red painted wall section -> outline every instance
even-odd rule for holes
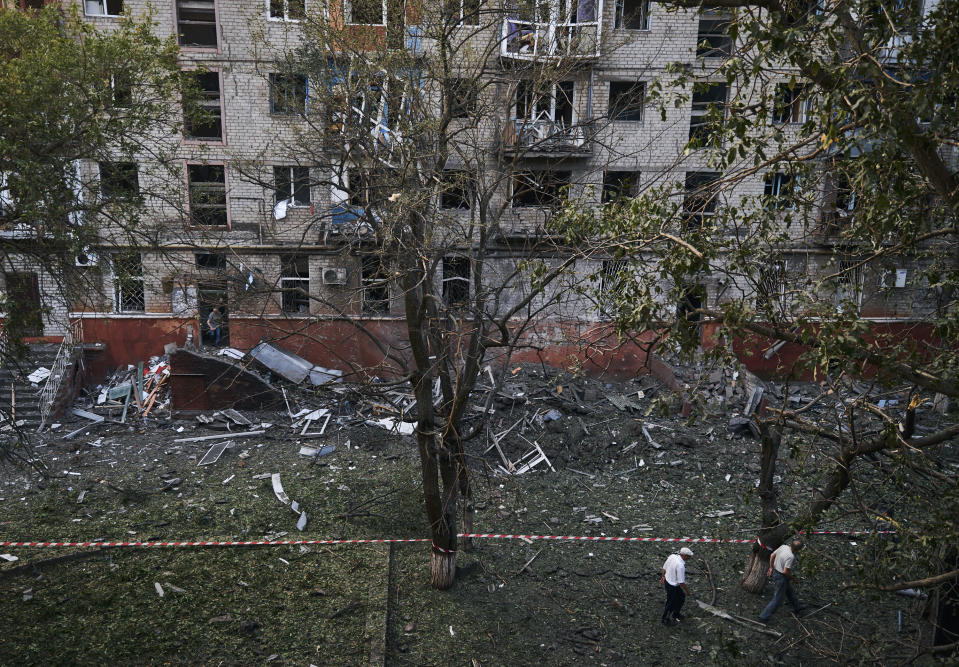
[[[83,339],[85,343],[104,343],[105,350],[88,350],[85,355],[87,374],[91,380],[99,379],[109,374],[117,367],[142,361],[146,362],[150,357],[163,354],[163,348],[168,343],[175,342],[179,346],[184,346],[188,329],[192,329],[196,341],[196,321],[191,318],[83,318]]]

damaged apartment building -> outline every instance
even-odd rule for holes
[[[248,350],[262,339],[278,340],[315,363],[335,368],[350,364],[374,366],[384,351],[357,334],[350,321],[358,319],[390,347],[404,336],[402,298],[372,227],[409,198],[445,222],[446,250],[434,263],[445,305],[452,310],[472,295],[472,248],[482,227],[486,233],[483,252],[492,280],[508,274],[530,253],[553,261],[563,250],[545,243],[549,216],[561,196],[596,208],[674,182],[686,190],[678,199],[685,220],[703,220],[748,195],[788,212],[789,173],[759,173],[718,194],[710,188],[722,175],[709,166],[708,151],[686,150],[690,139],[708,138],[717,113],[735,92],[725,79],[709,74],[736,46],[726,30],[727,15],[719,9],[672,11],[647,0],[549,0],[532,3],[487,3],[483,0],[456,0],[441,11],[391,0],[347,0],[334,6],[314,0],[162,0],[150,2],[157,34],[176,37],[192,95],[184,95],[184,123],[176,137],[158,130],[157,139],[176,164],[155,165],[146,154],[142,161],[78,165],[98,196],[167,191],[174,195],[147,200],[151,245],[131,246],[105,229],[99,244],[74,259],[90,288],[64,296],[53,278],[10,260],[3,277],[9,298],[44,306],[34,335],[56,340],[70,330],[96,346],[89,366],[103,370],[158,354],[166,343],[200,342],[211,308],[219,308],[225,323],[221,343]],[[796,234],[764,275],[766,298],[785,298],[794,275],[835,272],[839,262],[857,263],[835,251],[835,231],[856,208],[850,184],[824,178],[809,233]],[[910,327],[927,312],[928,293],[910,280],[911,266],[843,271],[828,298],[839,307],[851,300],[885,328]],[[394,162],[414,170],[419,162],[406,147],[423,150],[401,118],[430,106],[450,117],[445,136],[451,141],[442,188],[411,190],[386,171]],[[556,345],[569,334],[604,321],[602,302],[571,288],[591,275],[602,301],[602,282],[618,267],[599,251],[578,261],[569,277],[553,288],[567,295],[544,313],[552,320]],[[426,67],[388,70],[391,49],[427,59],[439,43],[430,21],[439,14],[448,22],[460,58],[457,74],[438,85]],[[770,121],[786,132],[797,132],[813,102],[783,74],[772,82],[776,105]],[[85,20],[108,31],[123,14],[145,14],[148,0],[76,0]],[[675,79],[674,63],[682,63],[708,83],[670,101],[663,116],[649,98],[655,82]],[[719,277],[706,276],[680,307],[711,306],[744,290]],[[386,54],[377,63],[362,62],[364,51]],[[768,363],[758,354],[748,364]]]

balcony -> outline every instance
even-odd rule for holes
[[[592,125],[577,123],[568,123],[562,120],[544,119],[529,120],[525,119],[513,119],[505,122],[501,135],[502,145],[505,152],[514,155],[538,156],[587,157],[591,154],[590,129]]]
[[[603,0],[551,0],[541,3],[530,4],[525,2],[508,10],[501,29],[501,57],[523,60],[594,59],[600,55],[603,4]]]

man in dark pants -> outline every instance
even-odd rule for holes
[[[788,599],[797,614],[803,610],[792,585],[797,580],[793,573],[796,555],[803,547],[803,542],[798,539],[782,545],[773,552],[770,557],[770,563],[767,575],[773,577],[775,585],[775,592],[772,599],[760,614],[759,619],[762,623],[767,623],[772,615],[784,601],[784,598]]]
[[[664,563],[660,583],[665,585],[666,600],[661,623],[668,626],[685,618],[680,612],[689,589],[685,581],[685,561],[694,554],[689,548],[683,547],[678,554],[671,554]]]

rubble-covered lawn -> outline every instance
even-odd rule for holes
[[[444,593],[429,588],[427,544],[132,549],[3,549],[17,561],[0,561],[1,624],[0,664],[96,663],[363,664],[433,665],[730,663],[894,662],[911,657],[910,643],[929,632],[921,599],[843,589],[843,582],[868,564],[881,538],[813,538],[801,561],[799,593],[809,608],[801,619],[780,608],[770,624],[778,639],[707,614],[688,599],[684,623],[667,629],[659,622],[664,597],[658,580],[663,559],[678,548],[665,543],[612,543],[476,540],[472,550],[461,544],[458,584]],[[326,386],[311,398],[300,393],[291,406],[297,426],[286,412],[244,412],[245,425],[226,415],[174,418],[162,409],[119,425],[107,421],[68,441],[58,436],[82,426],[82,421],[65,422],[39,440],[34,453],[49,467],[50,479],[8,465],[1,470],[2,533],[5,540],[220,540],[427,537],[415,440],[367,422],[382,416]],[[729,416],[749,398],[741,385],[727,397],[721,387],[712,397],[711,418],[684,420],[652,378],[609,384],[527,366],[515,372],[493,401],[487,437],[470,442],[479,532],[535,534],[753,538],[758,524],[758,441],[728,432]],[[694,544],[688,571],[694,597],[753,620],[773,591],[761,598],[743,593],[738,585],[750,546]],[[783,475],[802,465],[808,485],[816,482],[817,459],[792,460],[785,446],[780,464]],[[198,466],[215,442],[233,441],[214,462]],[[788,510],[804,490],[781,485],[781,503]],[[524,472],[519,462],[537,449],[545,458]],[[828,527],[869,529],[838,515]],[[290,505],[277,498],[272,477],[277,472]],[[950,443],[942,456],[956,462],[956,444]],[[330,409],[331,420],[319,437],[326,416],[309,411]],[[187,443],[174,440],[221,435],[226,437]]]

